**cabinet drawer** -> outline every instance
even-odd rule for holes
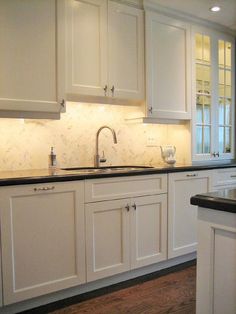
[[[229,169],[218,169],[213,171],[213,186],[235,185],[236,187],[236,168],[231,168]]]
[[[114,178],[87,180],[85,182],[85,202],[92,202],[106,200],[125,198],[136,196],[148,195],[166,193],[167,191],[167,174],[162,174],[160,175],[136,176],[124,177],[120,178],[114,177]]]

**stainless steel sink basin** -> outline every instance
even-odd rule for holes
[[[110,167],[101,167],[97,168],[89,167],[85,168],[83,167],[67,168],[63,168],[60,170],[71,171],[81,173],[100,173],[119,172],[123,172],[136,171],[148,169],[152,168],[154,167],[144,166],[112,166]]]

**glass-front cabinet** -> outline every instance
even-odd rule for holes
[[[192,100],[193,104],[192,137],[192,145],[193,161],[225,159],[234,159],[234,129],[235,85],[234,81],[235,77],[235,49],[233,37],[204,29],[194,29],[193,36],[193,83]]]

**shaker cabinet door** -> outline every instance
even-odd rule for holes
[[[168,189],[168,258],[172,258],[190,253],[195,252],[197,248],[197,207],[190,204],[190,198],[197,194],[210,192],[212,186],[211,177],[211,171],[198,171],[196,172],[189,172],[173,173],[169,174]]]
[[[3,297],[5,305],[32,298],[62,289],[68,288],[85,282],[84,210],[83,182],[75,184],[67,183],[57,183],[30,185],[15,187],[1,188],[0,194],[1,202],[1,222],[2,250]]]
[[[123,4],[119,4],[111,1],[109,1],[108,10],[108,25],[109,47],[109,90],[110,96],[126,99],[144,100],[144,20],[143,11]]]
[[[87,272],[87,280],[91,281],[110,276],[126,271],[130,270],[129,245],[129,213],[125,207],[128,203],[128,200],[116,200],[92,203],[85,205],[86,227],[86,250]]]
[[[43,1],[33,0],[23,0],[19,1],[11,0],[6,1],[0,1],[0,103],[0,111],[59,113],[62,107],[64,96],[64,38],[63,34],[64,30],[64,0]]]
[[[148,117],[156,118],[175,119],[191,119],[191,77],[190,73],[191,61],[189,52],[191,47],[190,40],[190,26],[185,23],[147,10],[146,15],[146,74],[147,96],[147,111]]]
[[[77,100],[78,95],[105,96],[106,94],[105,88],[108,80],[107,75],[107,0],[67,0],[66,5],[66,13],[67,47],[66,84],[67,100]]]
[[[141,267],[162,261],[167,260],[167,194],[162,194],[160,195],[155,195],[135,198],[131,200],[131,242],[131,268],[136,268]]]

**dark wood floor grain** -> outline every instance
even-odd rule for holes
[[[183,270],[173,273],[127,288],[101,296],[52,312],[54,314],[78,314],[82,313],[105,314],[124,314],[128,313],[133,314],[153,314],[157,313],[164,314],[168,313],[181,314],[195,314],[196,276],[196,268],[194,265]]]

